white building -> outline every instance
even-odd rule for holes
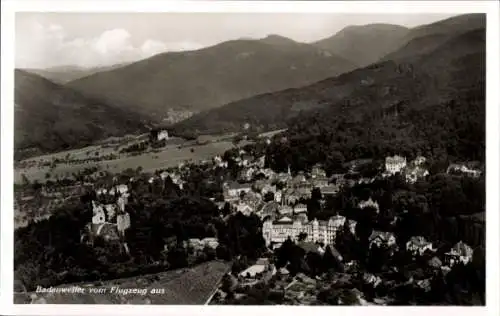
[[[413,162],[414,167],[415,166],[419,166],[425,163],[426,162],[426,158],[422,156],[417,156]]]
[[[371,207],[375,209],[377,214],[379,213],[379,206],[378,202],[374,201],[371,197],[369,199],[365,201],[361,201],[358,205],[359,208],[362,209],[369,207]]]
[[[273,185],[267,183],[264,185],[263,186],[261,190],[261,194],[264,195],[268,193],[269,192],[271,192],[275,193],[276,191],[276,187],[277,186]]]
[[[128,186],[124,184],[119,184],[121,185],[118,185],[114,188],[115,192],[116,193],[122,195],[128,193]]]
[[[94,201],[92,201],[93,211],[92,224],[102,224],[106,222],[106,217],[105,212],[103,206],[99,204]]]
[[[405,178],[408,183],[414,183],[419,179],[421,179],[427,177],[429,174],[428,170],[418,166],[412,168],[407,170],[405,174]]]
[[[117,215],[116,221],[117,229],[122,235],[124,235],[124,231],[129,228],[131,224],[130,221],[130,217],[128,213],[125,213]]]
[[[472,260],[473,254],[474,252],[472,248],[465,243],[461,241],[460,241],[448,252],[445,255],[445,260],[447,264],[451,267],[459,262],[465,265],[471,262]]]
[[[109,219],[113,218],[116,214],[116,205],[114,204],[108,204],[103,206],[106,212],[107,216],[108,220]]]
[[[452,164],[448,167],[447,172],[447,173],[454,172],[459,172],[471,177],[478,177],[481,175],[481,171],[473,169],[471,169],[464,165],[454,164]]]
[[[293,209],[295,214],[303,213],[307,213],[307,206],[304,204],[299,204],[295,205]]]
[[[385,163],[386,173],[393,175],[399,172],[400,172],[406,167],[407,163],[406,159],[407,158],[396,155],[392,157],[386,157]]]
[[[318,165],[317,165],[313,167],[311,171],[311,176],[313,179],[316,178],[325,178],[326,176],[326,174],[325,170]]]
[[[396,238],[394,234],[390,232],[373,231],[369,238],[370,248],[374,245],[376,245],[379,247],[383,246],[390,247],[394,246],[396,243]]]
[[[283,243],[288,238],[290,238],[295,241],[300,233],[307,233],[306,242],[322,242],[325,244],[330,244],[334,242],[337,233],[343,226],[346,219],[342,216],[335,216],[326,221],[322,221],[314,220],[309,222],[305,222],[291,219],[290,217],[284,217],[276,221],[268,220],[263,223],[263,236],[267,245]]]
[[[251,191],[251,185],[247,184],[231,183],[233,184],[230,184],[226,185],[227,190],[227,194],[231,197],[239,197],[239,195],[243,192],[247,193]]]
[[[282,201],[282,194],[281,190],[279,190],[275,192],[274,195],[274,199],[277,203],[281,203]]]
[[[279,215],[291,216],[294,212],[293,208],[289,206],[285,205],[283,205],[279,207],[278,211]]]
[[[424,237],[420,236],[414,236],[410,238],[410,239],[406,244],[406,249],[414,255],[422,255],[427,251],[434,251],[433,247],[432,242],[428,242]]]
[[[157,139],[158,141],[167,140],[169,139],[169,135],[167,130],[160,130],[159,132],[158,130]]]
[[[96,194],[97,196],[104,195],[108,193],[108,190],[105,188],[98,188],[100,189],[96,189]]]
[[[236,212],[240,212],[243,214],[248,216],[249,215],[252,213],[253,213],[254,209],[249,205],[248,204],[241,201],[237,204],[236,205]]]

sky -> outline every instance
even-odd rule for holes
[[[412,27],[433,22],[453,16],[452,14],[362,14],[308,13],[75,13],[17,12],[15,18],[15,55],[17,68],[47,68],[61,66],[98,67],[144,59],[163,52],[193,50],[217,44],[224,41],[242,38],[262,38],[270,34],[277,34],[302,42],[312,42],[331,36],[348,25],[364,25],[374,23],[386,23]]]

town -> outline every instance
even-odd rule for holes
[[[41,194],[49,202],[65,193],[70,198],[57,203],[53,214],[31,221],[27,227],[18,229],[18,233],[46,223],[49,237],[41,236],[53,250],[65,233],[52,231],[56,222],[67,223],[72,239],[88,249],[103,249],[98,259],[108,272],[84,273],[80,266],[80,276],[65,267],[53,277],[43,277],[48,286],[91,279],[114,278],[191,266],[208,260],[222,260],[231,263],[227,272],[218,282],[210,284],[206,304],[388,305],[393,304],[437,304],[455,300],[454,288],[447,288],[447,284],[464,283],[474,300],[484,300],[484,294],[472,275],[484,268],[484,213],[455,216],[445,213],[456,205],[440,205],[440,214],[433,214],[432,205],[461,192],[449,192],[441,198],[439,185],[445,190],[458,182],[460,190],[480,184],[484,177],[477,165],[452,163],[435,175],[430,173],[430,164],[425,157],[387,156],[384,160],[362,159],[346,162],[342,173],[328,174],[319,163],[308,170],[272,170],[267,160],[266,149],[271,143],[271,138],[263,138],[254,144],[239,146],[198,164],[181,163],[176,167],[149,173],[139,170],[126,170],[119,174],[90,172],[79,179],[58,180],[49,186],[40,183],[25,185],[16,198],[18,205],[26,204]],[[70,204],[77,214],[66,215],[73,219],[65,219],[56,212]],[[18,254],[25,246],[20,239],[16,254],[16,262],[22,263],[25,254]],[[27,284],[27,276],[17,278],[22,290],[29,290],[33,285]],[[142,269],[124,268],[125,262],[132,262]],[[155,131],[154,136],[161,140],[168,134]],[[115,259],[122,267],[112,268]]]

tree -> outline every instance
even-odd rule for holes
[[[318,201],[320,201],[322,198],[322,194],[320,189],[318,188],[313,188],[311,192],[311,200]]]
[[[299,233],[298,237],[298,241],[302,241],[306,240],[307,236],[307,233],[303,232],[302,232],[300,233]]]
[[[274,193],[271,191],[265,194],[263,198],[264,202],[267,202],[274,201],[275,197]]]
[[[181,247],[177,247],[168,252],[167,259],[167,260],[171,268],[175,269],[180,268],[186,267],[188,264],[187,257],[187,253],[185,249]]]

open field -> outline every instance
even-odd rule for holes
[[[64,288],[79,287],[84,289],[84,293],[36,293],[32,292],[26,293],[16,293],[13,298],[16,304],[30,303],[30,297],[35,296],[34,303],[51,304],[141,304],[174,305],[204,304],[217,286],[220,280],[230,267],[229,263],[218,261],[211,261],[193,267],[169,271],[156,274],[99,282],[74,284],[57,286],[56,288]],[[112,287],[123,289],[142,289],[145,293],[112,293]],[[102,293],[90,293],[90,288],[101,289]],[[154,289],[159,291],[155,294],[150,292]]]
[[[135,169],[140,166],[145,171],[149,172],[159,169],[177,166],[181,162],[189,161],[196,162],[209,159],[234,147],[232,139],[237,133],[229,133],[218,135],[200,135],[196,141],[189,141],[174,137],[158,152],[149,151],[135,156],[121,153],[120,158],[113,160],[92,161],[72,164],[59,163],[52,171],[49,166],[43,167],[32,166],[34,167],[15,168],[14,177],[14,183],[21,183],[23,174],[31,181],[46,181],[46,174],[50,172],[50,178],[54,179],[58,177],[69,177],[74,173],[88,168],[95,167],[115,173],[130,168]],[[34,157],[25,160],[22,162],[34,162],[34,166],[42,161],[49,162],[54,159],[64,159],[69,156],[71,160],[81,160],[118,153],[115,149],[116,145],[120,149],[147,138],[146,134],[135,136],[129,135],[125,138],[114,138],[102,141],[100,145],[96,145]],[[264,133],[259,136],[263,137],[270,137],[286,130],[278,130]],[[250,141],[243,141],[238,145],[243,146],[250,143]]]
[[[178,145],[168,145],[160,150],[158,153],[150,152],[135,156],[124,156],[115,160],[107,160],[77,164],[59,164],[51,171],[49,166],[40,168],[36,167],[23,168],[15,170],[14,181],[18,184],[21,180],[22,173],[31,181],[37,180],[41,181],[45,179],[45,175],[50,171],[52,178],[69,176],[74,172],[87,168],[97,166],[103,170],[107,170],[114,173],[130,168],[135,169],[140,166],[146,171],[153,171],[157,169],[166,168],[176,166],[181,162],[186,161],[198,161],[208,159],[218,154],[221,154],[233,147],[232,141],[221,141],[202,145],[182,146],[180,149]],[[55,155],[63,157],[68,153],[75,157],[83,155],[89,150],[99,150],[101,156],[105,152],[109,154],[114,152],[112,148],[108,148],[100,149],[96,146],[92,146],[81,149],[68,152],[54,154],[51,157]],[[46,160],[50,160],[49,156],[44,156]]]

